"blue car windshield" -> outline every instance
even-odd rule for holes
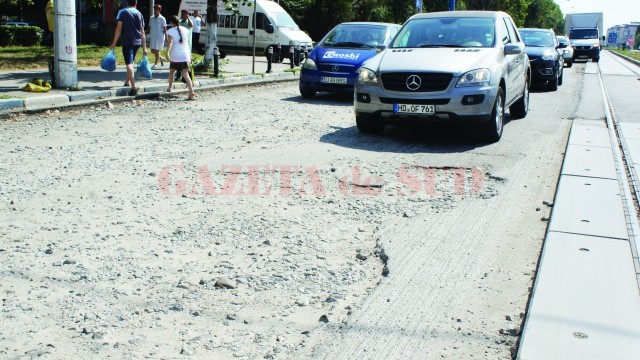
[[[407,22],[395,38],[391,46],[393,48],[447,47],[493,47],[495,40],[494,20],[490,18],[449,18],[427,18],[415,19]]]
[[[367,48],[374,48],[385,43],[385,39],[386,27],[366,24],[352,24],[348,25],[340,25],[332,30],[319,45],[325,47],[344,47]]]
[[[554,43],[552,35],[549,31],[533,31],[519,30],[523,38],[525,45],[531,47],[553,47]]]

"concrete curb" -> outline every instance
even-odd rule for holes
[[[24,99],[12,98],[10,99],[0,99],[0,111],[9,110],[13,110],[19,108],[24,108]]]
[[[26,110],[30,110],[54,107],[68,103],[69,103],[69,96],[65,94],[57,94],[55,95],[51,95],[40,97],[32,97],[24,99],[24,107]]]
[[[188,91],[185,83],[174,83],[172,93],[166,93],[167,84],[158,84],[141,87],[141,93],[135,96],[129,96],[130,88],[126,87],[91,91],[81,91],[20,99],[0,99],[0,114],[27,112],[36,112],[54,109],[62,109],[72,107],[92,105],[115,101],[119,102],[135,99],[150,99],[182,93]],[[205,79],[194,82],[194,88],[200,92],[232,87],[257,85],[267,83],[287,81],[298,81],[300,72],[280,72],[261,75],[230,76],[226,74],[222,77],[215,79]]]
[[[609,50],[609,52],[614,54],[622,58],[635,64],[636,65],[640,66],[640,61],[634,59],[624,55],[618,53],[614,51]]]

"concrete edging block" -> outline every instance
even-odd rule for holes
[[[98,98],[109,98],[115,95],[113,91],[109,90],[99,91],[82,92],[70,94],[67,94],[70,102],[74,102],[91,100],[95,100]]]
[[[0,110],[7,110],[19,108],[24,108],[24,99],[13,98],[11,99],[0,99]]]
[[[24,99],[24,106],[26,110],[34,109],[52,107],[60,106],[65,105],[69,103],[69,97],[65,94],[58,95],[51,95],[39,97],[33,97]]]

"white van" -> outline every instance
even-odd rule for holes
[[[301,31],[289,14],[276,2],[269,0],[257,0],[256,21],[252,21],[255,7],[246,5],[238,5],[239,14],[235,14],[231,11],[226,10],[224,3],[218,2],[218,13],[217,46],[220,50],[222,58],[228,53],[253,54],[253,24],[256,23],[256,54],[266,54],[268,46],[273,46],[274,54],[279,43],[281,47],[281,59],[289,57],[289,45],[298,45],[311,51],[312,47],[312,40],[305,32]],[[184,9],[188,10],[190,14],[195,10],[199,10],[202,17],[206,19],[207,0],[181,0],[179,12]],[[207,27],[203,25],[199,42],[206,45],[207,39],[206,31]]]

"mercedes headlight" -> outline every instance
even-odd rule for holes
[[[456,86],[458,87],[471,86],[479,86],[488,85],[490,81],[491,74],[488,69],[477,69],[468,72],[462,75],[458,82]]]
[[[546,52],[542,55],[542,59],[545,60],[551,60],[555,59],[556,55],[554,52]]]
[[[358,83],[364,85],[376,85],[378,81],[375,72],[369,69],[363,67],[359,69],[358,79]]]
[[[309,58],[307,58],[304,62],[302,68],[308,70],[317,70],[317,67],[314,61]]]

